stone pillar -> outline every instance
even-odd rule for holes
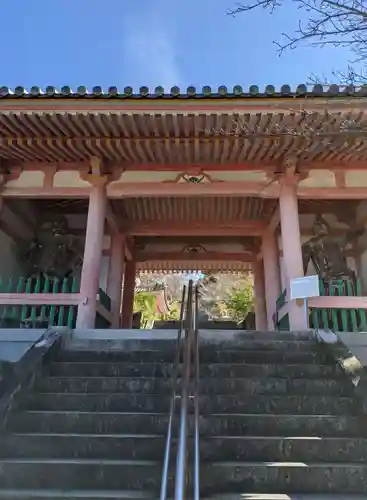
[[[134,295],[135,287],[136,267],[136,263],[133,261],[126,261],[125,267],[123,293],[122,308],[121,327],[126,329],[132,328],[133,313]]]
[[[274,324],[273,317],[276,310],[276,302],[281,293],[280,270],[279,254],[276,233],[269,229],[263,234],[262,245],[262,252],[264,265],[265,283],[265,293],[267,317],[267,326],[268,330],[274,330]]]
[[[111,300],[111,310],[113,318],[112,328],[119,328],[120,324],[120,314],[122,290],[122,285],[125,260],[125,249],[126,239],[125,235],[118,233],[113,233],[111,236],[111,252],[109,266],[107,285],[107,293]]]
[[[90,194],[84,254],[81,278],[80,292],[83,297],[83,303],[78,306],[77,320],[76,324],[77,328],[94,328],[95,324],[97,297],[99,287],[100,267],[102,258],[104,230],[107,199],[105,186],[93,186]]]
[[[287,294],[287,300],[289,304],[289,322],[291,330],[302,330],[307,328],[306,316],[303,304],[298,305],[295,301],[290,302],[290,283],[293,278],[304,276],[303,269],[303,265],[301,239],[298,209],[298,203],[296,191],[296,184],[289,183],[285,183],[281,185],[279,201],[281,228],[283,259],[283,265]]]
[[[255,316],[256,330],[263,331],[267,330],[267,316],[266,309],[265,292],[264,271],[263,262],[261,259],[257,259],[254,264],[254,287],[255,309]]]

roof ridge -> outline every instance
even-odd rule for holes
[[[78,86],[75,90],[66,85],[59,88],[52,86],[47,86],[43,89],[38,86],[33,86],[28,90],[22,86],[17,86],[13,89],[6,86],[0,86],[0,98],[66,98],[126,98],[160,98],[164,99],[181,98],[189,99],[194,98],[220,98],[224,99],[231,98],[238,98],[280,97],[367,97],[367,85],[360,86],[331,84],[327,85],[317,84],[313,85],[301,84],[297,85],[293,91],[289,84],[284,84],[277,90],[274,85],[266,85],[262,93],[258,85],[252,85],[246,90],[240,85],[235,85],[229,90],[228,86],[222,85],[212,90],[211,86],[206,85],[202,87],[189,86],[183,91],[177,86],[173,86],[167,92],[161,85],[151,89],[146,86],[141,86],[136,92],[130,85],[120,89],[116,86],[110,86],[105,92],[101,86],[93,86],[90,91],[85,85]]]

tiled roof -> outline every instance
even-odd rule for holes
[[[114,85],[105,90],[100,86],[95,86],[90,90],[85,86],[78,86],[75,90],[68,86],[57,87],[49,86],[43,89],[37,86],[32,86],[29,90],[19,85],[13,89],[4,86],[0,86],[0,98],[114,98],[125,99],[130,98],[170,99],[174,98],[183,99],[213,99],[275,97],[349,97],[367,97],[367,85],[357,86],[341,86],[334,84],[327,86],[317,84],[311,87],[301,83],[293,91],[290,85],[284,84],[278,90],[272,85],[268,85],[262,90],[256,85],[252,85],[248,88],[244,88],[240,85],[236,85],[230,88],[223,86],[216,88],[205,86],[201,88],[190,86],[185,89],[181,89],[177,86],[168,89],[158,86],[154,89],[143,86],[135,90],[129,86],[120,89]]]

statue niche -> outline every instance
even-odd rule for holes
[[[316,272],[324,282],[326,291],[337,280],[351,281],[355,293],[356,279],[356,275],[354,271],[348,267],[346,253],[347,246],[355,241],[355,239],[363,233],[364,229],[352,229],[346,230],[345,234],[341,237],[336,238],[332,236],[330,226],[322,215],[317,215],[313,227],[313,237],[302,245],[302,249],[304,274],[306,274],[309,263],[312,262]]]
[[[83,261],[83,251],[84,247],[82,239],[70,233],[66,217],[62,216],[56,216],[51,219],[47,219],[41,222],[35,237],[25,250],[21,250],[20,259],[27,269],[27,283],[30,278],[30,293],[35,292],[36,288],[36,284],[38,284],[38,290],[42,292],[47,281],[51,287],[55,284],[56,278],[59,283],[70,277],[67,289],[70,291],[72,278],[77,270],[81,265]],[[22,320],[22,326],[29,327],[48,328],[48,320],[49,308],[40,306],[36,308],[36,313],[35,317],[29,316]],[[55,316],[59,311],[59,307],[56,307]],[[28,313],[32,310],[28,307]],[[57,291],[61,291],[59,286]]]
[[[77,269],[81,266],[83,259],[83,243],[81,238],[70,233],[66,217],[62,216],[57,216],[53,218],[44,220],[40,225],[35,238],[29,245],[27,249],[21,252],[21,261],[25,263],[28,272],[27,273],[29,278],[38,277],[63,279],[73,275]]]

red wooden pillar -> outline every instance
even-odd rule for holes
[[[267,330],[267,317],[266,308],[265,293],[264,270],[263,263],[262,259],[257,259],[254,264],[254,287],[255,309],[255,314],[256,330],[263,331]]]
[[[77,319],[76,328],[94,328],[95,324],[97,297],[99,286],[100,269],[102,257],[105,220],[107,199],[105,186],[93,186],[90,194],[84,254],[81,278],[80,292],[83,297],[83,301],[78,307]]]
[[[296,184],[284,182],[281,186],[281,191],[279,201],[282,241],[284,274],[287,292],[287,300],[289,303],[289,322],[291,330],[301,330],[307,328],[306,314],[303,306],[298,304],[294,301],[290,302],[290,283],[293,278],[304,276],[303,267],[301,238],[299,222],[298,205],[296,190]]]
[[[111,251],[108,274],[107,289],[107,293],[111,300],[111,310],[113,318],[112,328],[119,328],[122,290],[122,286],[125,260],[125,249],[126,239],[125,235],[118,233],[113,233],[111,236]]]
[[[265,280],[265,290],[267,319],[267,326],[268,330],[274,330],[274,325],[273,316],[276,311],[276,302],[281,292],[280,268],[278,244],[275,232],[268,229],[263,236],[262,245],[262,251],[264,264]]]
[[[132,328],[133,313],[134,297],[135,286],[136,270],[136,263],[133,261],[126,261],[125,267],[123,293],[122,307],[121,326],[123,328]]]

